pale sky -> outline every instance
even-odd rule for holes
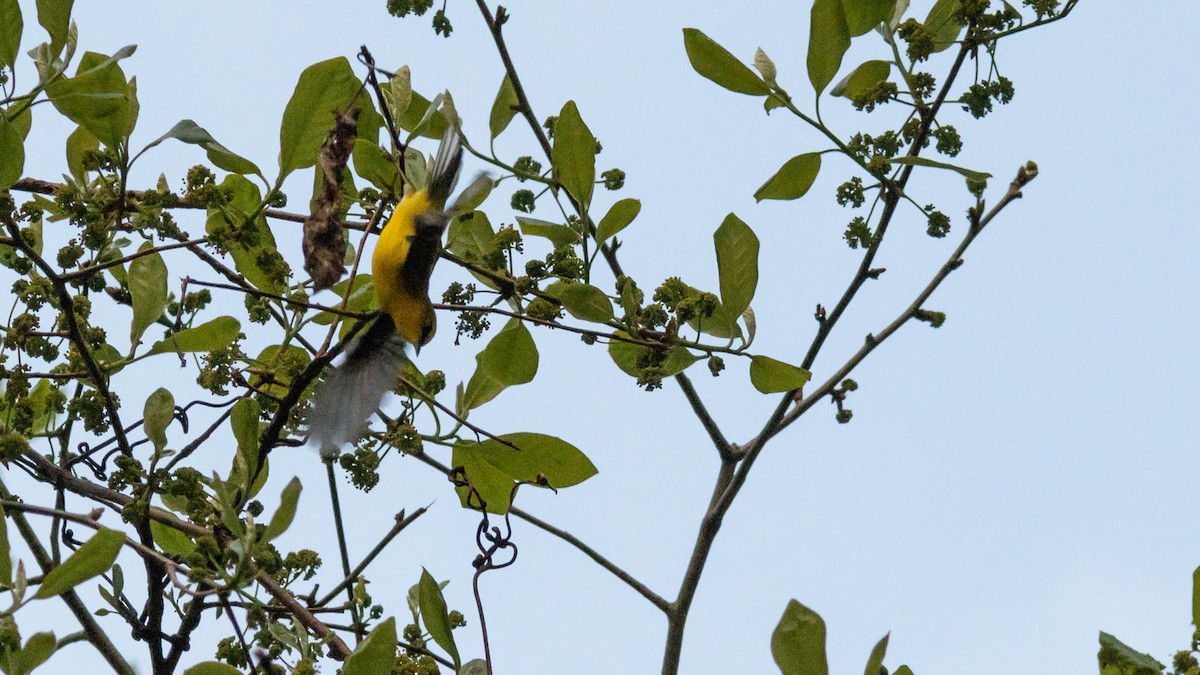
[[[1016,88],[1014,101],[980,122],[952,107],[943,119],[959,128],[966,148],[954,162],[994,174],[988,201],[995,201],[1022,162],[1036,160],[1041,176],[984,233],[927,306],[949,315],[942,329],[910,323],[854,372],[853,422],[840,426],[824,402],[767,447],[718,537],[688,623],[683,673],[774,673],[769,637],[788,600],[795,598],[825,617],[831,673],[860,673],[875,642],[890,630],[887,666],[907,664],[918,674],[1094,673],[1099,630],[1166,661],[1190,640],[1191,573],[1200,562],[1195,510],[1199,308],[1194,267],[1200,243],[1196,220],[1176,206],[1200,179],[1195,158],[1196,62],[1192,2],[1082,3],[1067,20],[1003,41],[997,62]],[[604,148],[597,168],[621,167],[629,178],[621,192],[597,191],[597,205],[634,196],[644,205],[619,254],[644,290],[671,276],[716,291],[712,233],[729,211],[746,220],[762,241],[755,352],[799,364],[815,329],[813,307],[835,303],[860,259],[840,239],[851,212],[835,205],[832,193],[853,167],[833,156],[804,200],[755,204],[753,193],[788,157],[827,146],[799,120],[700,78],[687,63],[680,29],[698,27],[748,63],[759,46],[775,60],[779,81],[806,111],[813,105],[805,68],[809,3],[563,2],[510,2],[506,37],[534,109],[544,119],[571,98]],[[426,18],[393,19],[377,2],[78,3],[80,51],[139,46],[122,67],[137,78],[142,111],[132,145],[141,147],[187,117],[273,176],[282,110],[305,66],[368,45],[383,68],[410,65],[415,90],[451,90],[467,136],[486,146],[488,112],[504,71],[473,2],[450,2],[451,38],[435,37]],[[613,366],[602,346],[588,347],[569,334],[532,329],[542,357],[538,377],[478,410],[470,420],[494,432],[537,431],[561,436],[588,454],[601,473],[558,494],[523,490],[518,504],[581,538],[668,599],[676,594],[716,472],[717,456],[673,381],[647,394]],[[659,611],[574,549],[517,520],[518,562],[481,580],[497,673],[657,673],[667,624]],[[449,484],[416,460],[389,458],[375,492],[342,491],[355,561],[388,529],[395,511],[433,505],[369,570],[371,594],[406,624],[404,594],[423,568],[450,583],[446,598],[471,624],[455,633],[466,658],[482,656],[470,587],[475,515],[461,510]],[[818,383],[907,306],[960,239],[966,202],[960,179],[926,173],[909,186],[918,202],[940,204],[956,225],[945,240],[930,239],[912,209],[894,222],[876,263],[889,271],[864,289],[813,369]],[[296,524],[279,542],[281,548],[320,547],[327,589],[340,577],[322,465],[313,450],[280,448],[272,457],[272,480],[261,496],[270,509],[293,474],[306,486]],[[751,389],[744,363],[727,357],[727,371],[714,380],[700,362],[690,374],[731,442],[751,439],[777,401]],[[61,144],[71,128],[40,105],[27,146],[26,175],[53,180],[66,171]],[[480,342],[455,347],[449,316],[417,363],[445,371],[451,384],[469,378]],[[154,387],[167,383],[181,401],[196,373],[164,363],[118,375],[134,409]],[[163,171],[175,187],[202,152],[168,142],[140,160],[133,187],[150,186]],[[867,116],[828,96],[821,105],[824,119],[844,137],[893,125],[899,108]],[[25,636],[42,627],[71,633],[61,606],[44,600],[19,614]],[[504,157],[540,154],[519,118],[495,146]],[[95,663],[88,647],[75,644],[49,662],[57,673]],[[856,40],[840,71],[885,53],[871,33]],[[484,205],[493,223],[512,222],[508,181]],[[289,210],[304,210],[312,175],[306,170],[288,181]],[[43,39],[31,2],[24,2],[24,52]],[[298,226],[273,223],[281,247],[298,260]],[[200,634],[185,663],[212,659],[212,632]],[[112,615],[102,623],[136,655],[125,625]],[[466,275],[443,262],[434,276],[435,288]],[[227,445],[213,443],[212,467],[228,467]],[[200,213],[179,214],[184,230],[203,231]],[[121,558],[131,584],[142,566],[128,553]],[[922,19],[931,2],[914,2],[910,14]],[[241,298],[218,295],[241,317]],[[945,57],[931,69],[940,79],[949,64]]]

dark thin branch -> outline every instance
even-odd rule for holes
[[[700,398],[691,381],[684,373],[680,373],[674,378],[682,390],[694,413],[708,433],[722,461],[727,463],[735,459],[734,452],[715,421]]]
[[[396,515],[395,522],[392,528],[348,575],[334,588],[312,606],[313,608],[324,607],[340,592],[351,587],[363,573],[370,564],[390,543],[396,537],[408,526],[427,511],[426,507],[421,507],[412,514],[406,517],[403,511]]]
[[[323,459],[326,467],[331,505],[335,526],[337,540],[344,579],[352,576],[340,503],[335,472],[333,463],[334,457],[330,456]],[[346,586],[347,600],[351,613],[352,623],[356,637],[360,640],[363,638],[361,616],[357,605],[354,601],[352,589]]]
[[[670,603],[641,582],[570,533],[553,526],[546,522],[515,506],[509,508],[512,514],[553,535],[567,542],[636,591],[657,608],[666,613],[670,612]]]

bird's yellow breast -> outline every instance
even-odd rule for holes
[[[405,286],[403,279],[403,269],[408,256],[411,240],[416,231],[415,218],[418,214],[425,213],[433,206],[424,189],[404,197],[397,206],[378,239],[372,261],[373,281],[380,309],[391,316],[398,332],[409,344],[421,346],[433,335],[426,330],[432,315],[432,307],[427,296],[415,294]]]

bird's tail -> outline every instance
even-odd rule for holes
[[[448,123],[446,131],[442,139],[432,167],[429,172],[426,190],[431,200],[441,208],[453,191],[457,182],[462,163],[463,150],[457,127]]]
[[[355,442],[365,429],[368,420],[378,406],[386,392],[392,389],[404,360],[403,341],[396,332],[392,317],[382,312],[374,321],[367,331],[350,349],[344,363],[333,372],[316,393],[309,421],[311,436],[318,443],[322,458],[338,455],[342,444]]]

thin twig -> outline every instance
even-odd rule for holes
[[[374,559],[385,549],[388,544],[408,526],[427,511],[426,507],[421,507],[412,514],[406,517],[403,511],[396,515],[395,522],[392,528],[345,578],[322,598],[312,605],[313,608],[323,607],[344,589],[349,589],[362,574]]]

